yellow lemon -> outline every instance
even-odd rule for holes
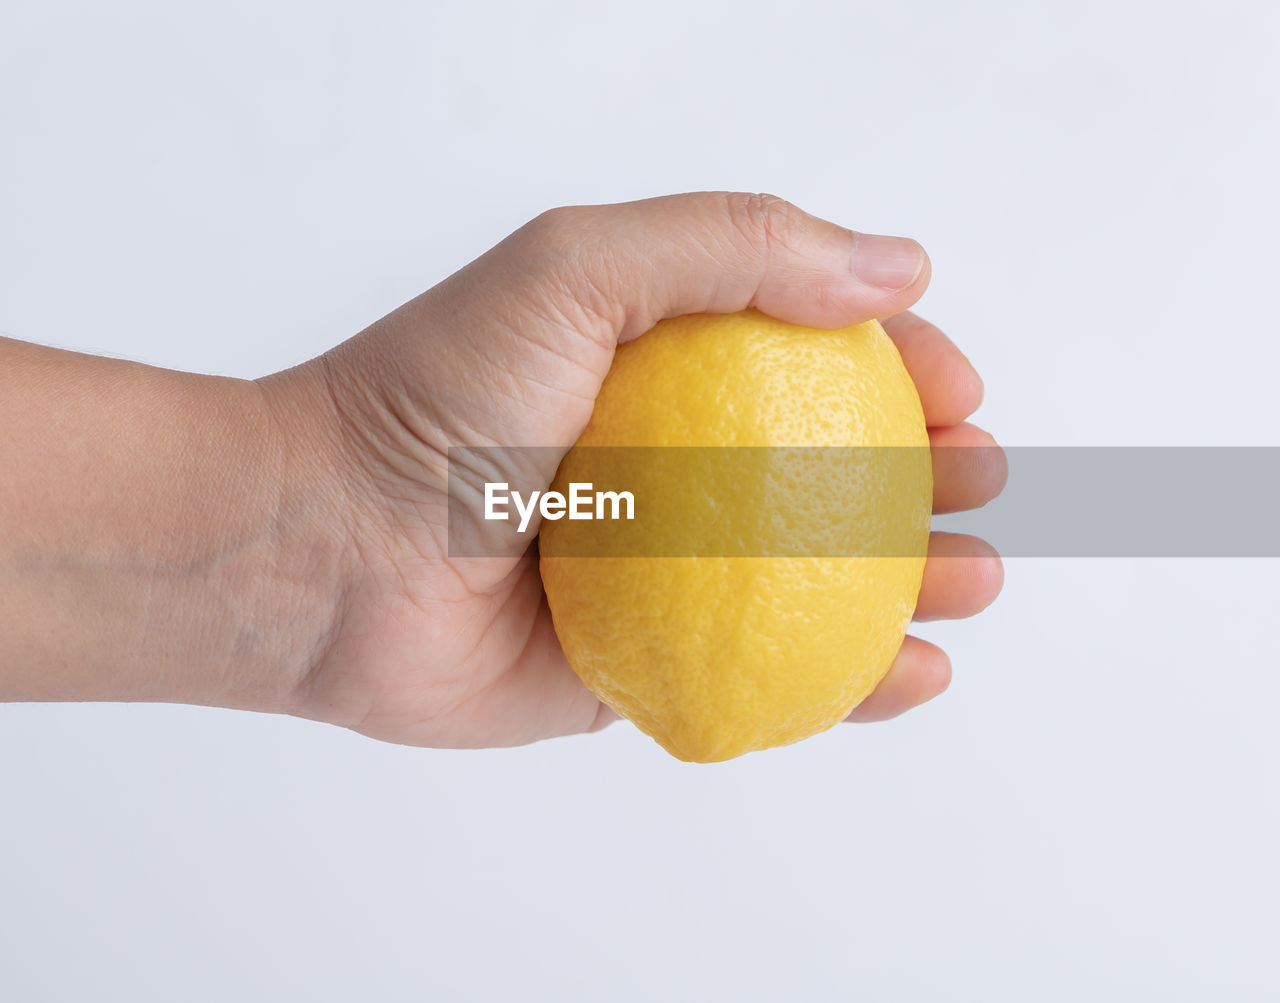
[[[682,760],[708,763],[806,738],[839,722],[874,689],[890,668],[915,608],[927,547],[933,491],[927,432],[917,392],[892,342],[876,321],[832,331],[800,327],[748,310],[726,315],[693,314],[662,321],[643,336],[619,348],[587,427],[558,470],[553,489],[570,496],[575,483],[614,491],[612,513],[596,504],[596,520],[544,519],[540,533],[541,571],[556,630],[570,664],[595,695]],[[631,522],[615,503],[624,490],[635,505]]]

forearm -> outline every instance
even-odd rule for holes
[[[292,691],[314,658],[335,613],[341,550],[325,538],[319,482],[299,460],[260,388],[251,382],[180,373],[0,339],[0,700],[143,700],[213,704],[264,710],[288,710]]]

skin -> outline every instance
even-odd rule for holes
[[[757,308],[783,320],[830,329],[881,316],[919,390],[933,446],[995,446],[990,436],[964,420],[982,403],[983,384],[965,357],[935,326],[907,311],[928,286],[930,261],[915,241],[854,233],[771,196],[713,192],[545,212],[472,263],[333,350],[293,369],[252,382],[182,373],[0,339],[0,526],[0,700],[86,700],[187,702],[289,714],[330,722],[388,741],[434,747],[506,746],[602,728],[614,718],[569,669],[556,639],[533,556],[451,561],[446,543],[447,451],[450,445],[494,444],[570,447],[584,427],[616,346],[672,315]],[[934,533],[915,618],[922,620],[973,616],[993,600],[1002,586],[1002,563],[989,545],[969,536]],[[950,661],[937,646],[908,636],[888,677],[850,716],[858,722],[888,719],[943,692],[950,679]],[[993,447],[976,464],[935,448],[936,511],[973,508],[995,497],[1005,482],[1003,455]],[[552,469],[499,471],[500,476],[551,483]]]

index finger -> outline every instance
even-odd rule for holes
[[[968,359],[938,327],[909,311],[905,311],[880,322],[895,344],[918,390],[927,424],[931,427],[956,425],[973,413],[981,405],[984,390],[982,380]]]

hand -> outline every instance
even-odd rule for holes
[[[282,492],[326,513],[319,519],[340,552],[336,609],[284,708],[396,743],[451,747],[501,746],[598,729],[614,718],[571,671],[556,640],[534,557],[462,562],[447,557],[447,448],[452,445],[552,445],[567,449],[584,428],[617,344],[640,336],[661,318],[694,312],[731,312],[750,306],[787,321],[830,329],[881,316],[918,388],[934,446],[993,446],[992,437],[963,421],[981,404],[982,383],[970,364],[936,327],[906,311],[929,283],[929,260],[915,241],[855,234],[770,196],[702,192],[616,205],[564,208],[544,213],[472,263],[336,349],[296,369],[259,381],[293,458]],[[1002,565],[991,547],[969,536],[933,534],[916,619],[969,617],[992,601],[1002,585]],[[943,650],[908,636],[888,676],[850,718],[865,722],[892,717],[939,694],[948,685],[951,667]],[[950,511],[980,506],[1000,492],[1005,476],[1002,453],[983,450],[984,464],[948,462],[948,453],[935,453],[935,510]],[[554,473],[553,465],[537,473],[545,487]]]

